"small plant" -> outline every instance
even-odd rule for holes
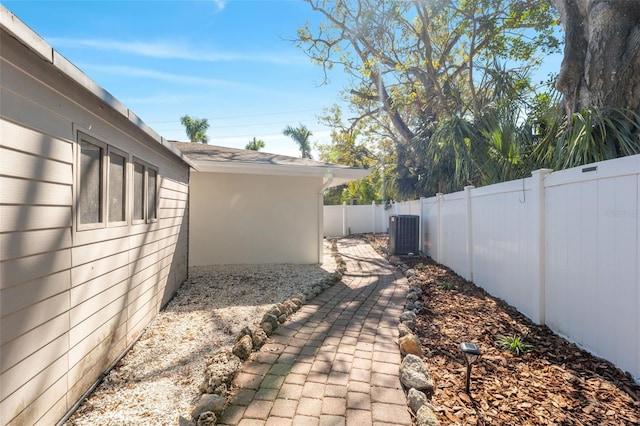
[[[523,338],[517,335],[509,336],[499,335],[497,342],[501,349],[506,349],[515,354],[519,356],[525,352],[533,348],[532,345],[524,342]]]
[[[414,267],[419,270],[423,270],[425,269],[425,265],[423,263],[419,263]]]
[[[439,287],[444,290],[450,290],[453,288],[453,284],[451,282],[447,281],[446,281],[439,284]]]

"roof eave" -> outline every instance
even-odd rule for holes
[[[331,186],[336,186],[353,181],[362,179],[370,174],[370,170],[353,168],[335,167],[330,165],[322,166],[271,164],[262,164],[250,162],[221,162],[206,160],[192,160],[195,166],[196,172],[211,173],[231,173],[282,176],[313,177],[318,177],[325,178],[328,176],[333,176],[333,181]]]

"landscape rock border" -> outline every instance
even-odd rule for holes
[[[335,270],[322,282],[314,285],[306,291],[274,305],[251,327],[244,327],[238,334],[232,349],[227,347],[216,350],[209,358],[205,372],[205,376],[199,389],[201,393],[199,401],[191,413],[192,420],[181,419],[180,425],[212,426],[216,424],[217,420],[228,404],[228,399],[231,393],[231,385],[243,362],[247,360],[253,352],[259,351],[276,329],[306,303],[341,280],[346,270],[346,263],[338,252],[336,239],[330,239],[330,245],[331,254],[335,262]]]
[[[409,291],[405,298],[404,312],[400,316],[398,345],[403,359],[399,370],[400,380],[406,391],[408,406],[414,417],[417,426],[439,426],[440,424],[434,411],[434,407],[429,402],[435,388],[435,384],[429,374],[427,365],[423,360],[423,351],[418,337],[414,332],[418,313],[423,307],[421,300],[423,291],[421,282],[416,275],[416,271],[410,268],[395,256],[389,256],[389,262],[400,270],[407,279],[409,286]]]

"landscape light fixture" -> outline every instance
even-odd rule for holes
[[[466,383],[465,390],[468,395],[469,393],[470,382],[471,368],[472,364],[476,362],[479,357],[481,356],[481,352],[477,346],[472,343],[464,342],[460,344],[460,348],[465,357],[467,367],[466,374]]]

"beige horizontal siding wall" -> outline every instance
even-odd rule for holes
[[[55,424],[113,361],[133,342],[186,278],[188,266],[188,166],[128,119],[126,110],[117,111],[80,87],[1,30],[0,116],[0,425]],[[104,143],[152,165],[158,168],[158,220],[150,223],[133,224],[82,231],[75,228],[74,203],[76,186],[77,130],[84,131]]]

